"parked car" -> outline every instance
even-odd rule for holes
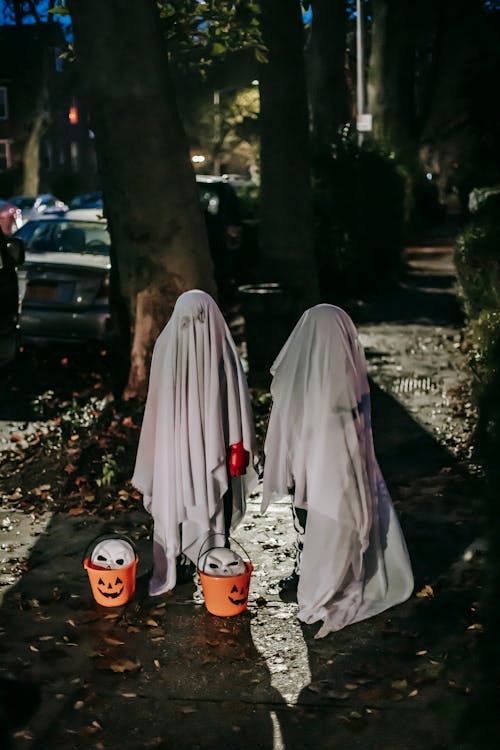
[[[227,178],[232,176],[196,175],[200,200],[204,213],[207,229],[210,250],[214,263],[217,282],[222,293],[230,287],[235,285],[239,261],[238,252],[241,248],[243,235],[237,195],[235,190]],[[70,209],[103,208],[103,194],[101,190],[90,193],[77,195],[69,203]]]
[[[214,264],[216,280],[222,298],[230,298],[238,281],[238,270],[241,266],[240,250],[242,246],[243,232],[237,195],[232,185],[221,177],[209,175],[197,175],[196,179],[206,222],[209,245]]]
[[[116,333],[113,327],[109,302],[110,240],[106,221],[99,217],[98,212],[90,210],[69,211],[63,216],[44,217],[27,223],[14,235],[24,240],[26,247],[26,259],[20,274],[22,309],[20,324],[21,338],[30,341],[67,341],[78,340],[110,342]]]
[[[77,195],[72,198],[68,205],[70,210],[86,208],[103,208],[103,194],[100,190],[89,193]]]
[[[0,199],[0,229],[5,235],[9,235],[16,231],[22,224],[22,219],[21,210],[13,204]]]
[[[68,206],[62,201],[51,194],[42,194],[34,196],[15,196],[9,199],[9,202],[17,207],[21,210],[23,224],[27,221],[38,218],[43,214],[57,213],[59,214],[68,210]]]
[[[24,262],[24,244],[19,239],[5,238],[0,229],[0,368],[13,361],[17,349],[18,335],[19,305],[19,299],[18,278],[15,268]]]

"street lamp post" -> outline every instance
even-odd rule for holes
[[[216,175],[220,175],[221,171],[221,166],[219,150],[220,150],[222,124],[221,119],[220,96],[220,90],[215,89],[213,93],[214,123],[213,148],[213,173]]]
[[[357,111],[358,144],[363,143],[363,132],[359,129],[360,122],[360,118],[364,113],[365,106],[364,85],[364,60],[363,27],[362,0],[356,0],[356,89]]]

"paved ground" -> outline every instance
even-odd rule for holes
[[[197,585],[180,585],[172,595],[149,600],[144,590],[151,559],[149,518],[140,510],[100,519],[97,514],[16,510],[12,482],[1,507],[0,672],[41,686],[41,702],[29,721],[12,739],[13,750],[109,750],[151,748],[251,750],[301,750],[309,745],[325,750],[364,747],[383,750],[442,750],[461,747],[454,734],[458,719],[474,687],[473,657],[478,630],[477,600],[481,583],[481,542],[477,540],[477,485],[470,473],[467,420],[471,407],[452,396],[465,380],[459,335],[460,316],[454,292],[454,277],[449,248],[409,251],[410,273],[404,286],[382,303],[352,307],[366,350],[373,386],[373,416],[377,453],[408,540],[416,577],[415,594],[405,605],[319,641],[314,638],[317,626],[302,626],[295,618],[296,602],[279,594],[275,581],[291,568],[292,541],[290,512],[286,504],[276,504],[263,518],[259,511],[259,497],[254,498],[237,536],[255,565],[247,613],[233,618],[217,618],[207,613]],[[102,608],[95,604],[80,563],[86,546],[101,530],[125,531],[137,541],[140,557],[137,597],[123,608]],[[37,489],[48,497],[47,507],[55,507],[66,477],[61,467],[58,474],[40,475]],[[23,467],[17,475],[22,486]]]

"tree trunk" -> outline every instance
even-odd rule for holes
[[[154,341],[169,318],[178,295],[188,289],[199,288],[215,295],[216,290],[203,217],[186,141],[178,113],[156,6],[154,0],[131,3],[125,0],[69,0],[75,36],[75,44],[80,75],[90,111],[113,248],[113,281],[118,283],[129,314],[131,334],[130,373],[123,397],[145,396],[149,364]]]
[[[369,109],[373,116],[373,130],[375,138],[396,152],[404,161],[414,161],[416,154],[415,68],[415,13],[413,4],[399,0],[372,0],[373,17],[368,89]]]
[[[313,143],[315,148],[321,151],[337,138],[339,129],[345,123],[351,119],[349,107],[346,80],[346,0],[312,0],[313,14],[308,52],[309,91],[312,126]]]
[[[319,293],[312,234],[312,209],[309,161],[308,117],[304,65],[302,17],[299,0],[265,0],[261,2],[263,39],[268,49],[268,62],[262,64],[260,72],[261,124],[261,254],[267,281],[278,281],[286,287],[299,312],[318,301]]]
[[[46,75],[41,82],[41,87],[35,108],[35,112],[28,138],[24,146],[22,156],[23,172],[22,195],[37,195],[39,191],[40,161],[40,146],[42,137],[48,123],[48,96]]]

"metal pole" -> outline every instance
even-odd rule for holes
[[[220,175],[220,157],[219,153],[221,137],[221,121],[220,98],[220,90],[214,90],[213,95],[214,119],[214,132],[213,155],[213,173],[216,175]]]
[[[364,64],[363,23],[362,0],[356,0],[356,90],[357,112],[358,116],[364,114],[365,105],[364,88]],[[358,144],[363,143],[363,133],[358,130]]]

